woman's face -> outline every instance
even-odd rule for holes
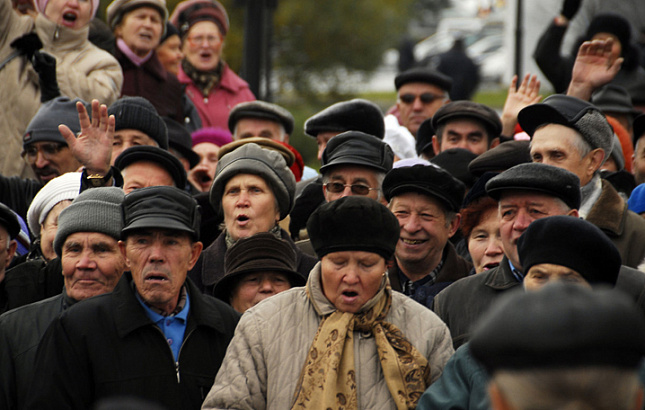
[[[193,25],[189,30],[183,45],[183,51],[186,59],[197,69],[201,71],[209,71],[215,69],[218,65],[220,61],[224,43],[224,39],[218,27],[214,22],[208,21],[202,21]]]
[[[264,179],[259,176],[251,174],[240,174],[231,178],[226,184],[223,192],[222,205],[226,230],[235,241],[251,236],[259,232],[267,232],[276,225],[279,220],[279,211],[275,197],[271,189]]]
[[[230,303],[233,308],[241,313],[254,306],[262,300],[291,288],[287,275],[279,272],[252,272],[244,275],[235,286],[231,294]]]
[[[156,50],[158,59],[167,71],[177,75],[182,60],[184,56],[181,47],[181,41],[179,35],[172,35],[159,45]]]
[[[77,30],[82,28],[89,24],[89,23],[92,18],[92,2],[89,0],[50,0],[45,7],[44,14],[48,19],[62,26]]]
[[[386,269],[386,263],[384,258],[376,253],[361,251],[330,252],[321,259],[321,278],[324,296],[341,312],[357,313],[363,305],[376,295],[381,285]]]
[[[163,19],[158,10],[152,7],[143,6],[126,13],[121,22],[115,29],[115,36],[122,39],[130,49],[139,57],[144,57],[158,46],[163,29]]]
[[[483,212],[480,217],[479,222],[472,230],[468,238],[468,249],[473,261],[476,273],[481,273],[499,265],[503,257],[503,251],[500,233],[500,226],[497,207],[490,207]]]

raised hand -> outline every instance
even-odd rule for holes
[[[517,84],[518,79],[517,75],[513,76],[508,91],[507,98],[504,105],[501,119],[503,127],[502,131],[502,135],[509,137],[513,136],[515,127],[517,123],[517,118],[520,111],[527,106],[537,103],[541,100],[542,96],[539,94],[540,82],[535,75],[528,73],[524,77],[518,89]]]
[[[576,97],[585,100],[589,100],[594,90],[612,81],[620,69],[624,59],[621,57],[615,57],[612,52],[613,43],[613,39],[609,38],[605,40],[600,40],[586,41],[580,47],[574,65],[572,73],[572,78],[567,91],[567,95]]]

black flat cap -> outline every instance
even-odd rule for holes
[[[634,137],[634,146],[635,146],[638,139],[645,135],[645,114],[642,114],[635,118],[633,125]]]
[[[411,83],[426,83],[434,85],[448,92],[451,90],[452,84],[452,79],[444,74],[429,68],[418,67],[410,69],[399,74],[395,78],[395,87],[398,91],[404,84]]]
[[[468,188],[472,187],[475,181],[475,177],[470,172],[468,168],[469,163],[477,157],[477,155],[468,150],[460,148],[454,148],[452,149],[445,150],[430,159],[430,162],[442,168],[450,173],[454,177],[463,183]]]
[[[432,124],[435,130],[443,123],[447,121],[459,118],[467,118],[476,120],[481,122],[487,130],[489,134],[489,141],[500,136],[502,129],[501,121],[498,114],[488,106],[470,101],[462,100],[451,102],[439,108],[432,118]]]
[[[20,224],[16,215],[11,209],[4,204],[0,203],[0,225],[4,227],[9,235],[10,239],[15,239],[19,234],[21,229]]]
[[[415,192],[430,196],[441,201],[448,210],[458,212],[464,197],[466,188],[463,183],[455,178],[448,172],[435,166],[416,165],[409,167],[401,167],[392,169],[387,175],[383,183],[383,191],[385,198],[389,201],[396,196],[408,192]]]
[[[424,120],[417,131],[415,148],[416,148],[417,155],[421,155],[425,150],[432,149],[432,138],[435,133],[435,131],[432,125],[432,118],[427,118],[429,119]]]
[[[224,264],[225,276],[215,283],[213,292],[214,296],[228,302],[235,282],[245,274],[259,272],[277,272],[285,274],[292,286],[303,286],[307,279],[297,271],[296,254],[291,245],[285,241],[277,238],[274,234],[267,232],[261,232],[247,238],[240,239],[226,251]]]
[[[530,153],[530,141],[516,141],[515,140],[502,143],[494,148],[487,151],[481,154],[476,158],[471,161],[468,167],[470,172],[475,176],[480,176],[487,172],[500,172],[508,169],[516,165],[524,163],[528,163],[532,161]]]
[[[338,135],[330,139],[322,155],[320,172],[324,174],[330,167],[341,165],[352,165],[369,167],[381,172],[387,172],[392,168],[394,156],[393,152],[389,145],[375,137],[358,131],[349,131]]]
[[[584,140],[588,142],[592,149],[601,148],[605,151],[605,159],[611,154],[614,132],[604,116],[599,109],[590,103],[577,98],[564,95],[556,94],[548,97],[541,103],[530,105],[521,110],[518,116],[518,120],[523,130],[532,136],[540,126],[548,124],[560,124],[578,131]]]
[[[201,216],[200,208],[196,201],[186,192],[178,188],[165,186],[152,186],[134,190],[125,196],[123,204],[124,226],[121,234],[124,238],[133,231],[141,229],[166,229],[182,231],[191,234],[194,240],[199,240]]]
[[[645,323],[642,314],[631,299],[619,291],[611,290],[591,290],[580,285],[566,284],[553,284],[534,292],[514,292],[493,306],[476,325],[470,344],[471,353],[492,373],[500,369],[521,370],[525,369],[597,366],[612,366],[636,370],[645,352]]]
[[[144,145],[131,147],[123,151],[115,160],[115,167],[121,172],[130,165],[136,162],[145,161],[149,161],[159,165],[167,171],[171,176],[176,186],[182,189],[186,186],[187,180],[186,172],[182,164],[176,157],[166,150],[152,146],[145,146]]]
[[[636,116],[642,112],[635,109],[634,108],[631,97],[626,89],[620,86],[612,84],[607,84],[592,94],[591,102],[605,114],[614,113],[626,114]]]
[[[564,266],[576,271],[588,282],[593,285],[600,284],[614,286],[618,277],[621,265],[621,257],[619,251],[606,234],[593,224],[582,219],[570,216],[552,216],[533,221],[519,239],[517,245],[520,260],[525,273],[534,265],[546,263]]]
[[[580,185],[579,178],[574,174],[564,169],[540,163],[528,163],[518,165],[503,172],[489,181],[486,185],[487,194],[493,198],[499,200],[503,192],[515,190],[524,191],[534,191],[553,196],[561,199],[572,209],[579,209],[581,200]]]
[[[256,101],[244,102],[236,105],[229,114],[228,123],[229,130],[234,134],[236,125],[239,120],[245,118],[254,118],[270,120],[283,125],[286,134],[291,134],[294,128],[294,119],[292,115],[289,111],[278,105],[263,101],[257,100]]]
[[[334,132],[359,131],[383,139],[385,132],[384,118],[381,109],[375,104],[367,100],[361,99],[354,99],[347,101],[339,102],[328,107],[307,119],[304,125],[306,135],[315,137],[321,132]]]
[[[194,167],[199,163],[200,159],[199,155],[192,150],[192,139],[190,134],[184,126],[178,122],[168,117],[162,117],[165,123],[168,131],[168,136],[169,148],[175,149],[177,151],[189,161],[190,168]]]
[[[500,174],[496,172],[486,172],[482,174],[468,191],[464,199],[462,204],[462,208],[466,208],[470,205],[475,201],[483,197],[487,196],[486,189],[486,183],[491,179]]]
[[[400,228],[399,222],[392,212],[380,203],[370,198],[357,196],[347,196],[322,205],[315,210],[307,222],[307,228],[313,248],[320,259],[328,253],[346,251],[362,251],[375,253],[380,255],[387,261],[394,253],[399,236]]]

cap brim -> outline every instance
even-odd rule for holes
[[[444,195],[442,191],[436,190],[432,190],[428,188],[413,184],[402,184],[391,190],[389,194],[390,200],[398,195],[409,192],[414,192],[426,195],[439,200],[445,205],[448,210],[455,211],[455,207],[451,202],[449,198]]]
[[[554,108],[546,104],[536,104],[527,107],[521,111],[518,116],[518,121],[521,127],[531,138],[538,127],[545,124],[559,124],[573,128],[573,124],[565,117]]]
[[[122,236],[131,233],[136,230],[147,229],[153,229],[174,230],[186,232],[194,236],[195,231],[184,224],[171,218],[155,216],[148,216],[146,217],[138,218],[127,226],[122,229]]]

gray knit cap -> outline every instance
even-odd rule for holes
[[[168,150],[168,133],[166,125],[162,118],[160,117],[155,108],[148,100],[142,97],[130,97],[126,96],[119,99],[112,104],[108,109],[108,115],[115,115],[115,132],[124,129],[135,129],[144,133],[157,142],[160,148]]]
[[[61,123],[67,126],[75,133],[81,132],[76,103],[80,101],[87,107],[89,106],[86,102],[77,98],[72,100],[67,97],[58,97],[45,103],[44,103],[30,122],[23,137],[23,148],[32,143],[40,141],[49,141],[62,143],[67,145],[66,141],[59,132],[58,127]]]
[[[223,156],[218,162],[214,180],[210,190],[210,202],[216,212],[220,211],[221,204],[224,188],[229,179],[240,174],[253,174],[262,177],[272,189],[278,203],[281,221],[289,214],[294,204],[295,198],[295,177],[288,167],[282,155],[278,152],[265,149],[254,143],[248,143]]]
[[[54,241],[54,249],[58,256],[62,256],[62,247],[67,237],[75,232],[96,232],[105,234],[119,241],[123,225],[121,206],[124,196],[123,189],[115,187],[101,187],[89,189],[81,193],[59,216],[58,222],[59,226]]]

